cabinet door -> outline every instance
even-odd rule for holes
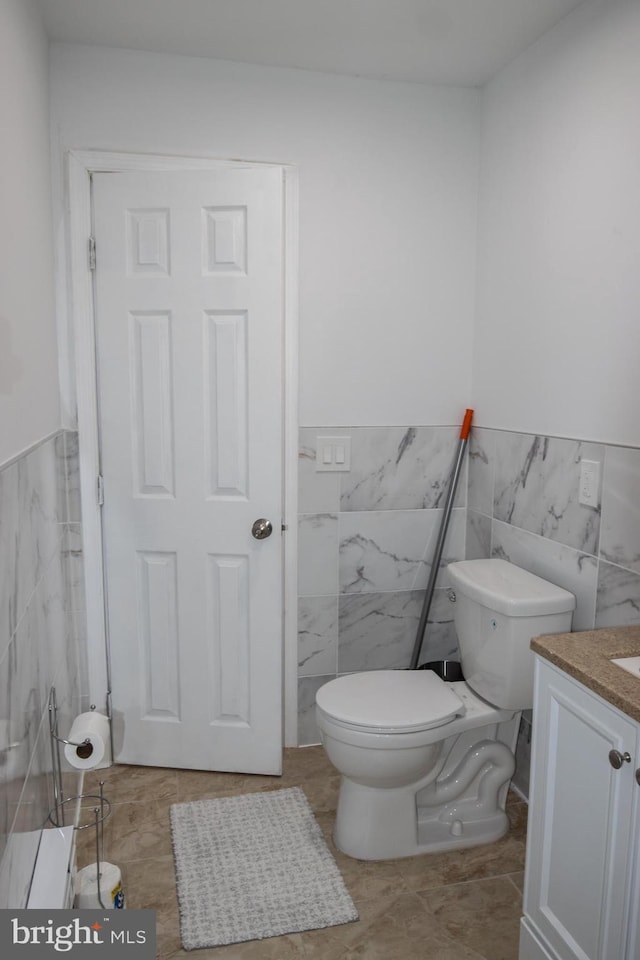
[[[532,763],[532,789],[524,911],[560,960],[620,960],[624,955],[625,898],[631,841],[633,779],[635,767],[636,725],[596,696],[545,662],[538,661],[536,671],[535,726]],[[609,751],[630,752],[633,759],[614,770],[609,761]]]
[[[637,782],[634,791],[635,798],[634,803],[634,825],[632,833],[635,840],[633,874],[630,885],[628,901],[629,917],[628,942],[625,955],[626,960],[640,960],[640,771],[636,778]],[[635,759],[634,766],[636,771],[640,766],[640,755]]]

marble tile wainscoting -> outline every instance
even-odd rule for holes
[[[59,711],[60,731],[68,730],[72,719],[81,710],[86,689],[86,666],[81,534],[79,506],[77,434],[62,430],[0,468],[0,908],[25,906],[39,837],[52,803],[51,762],[48,703],[50,687],[55,684]]]
[[[456,456],[459,427],[412,426],[408,427],[304,428],[300,431],[299,468],[299,745],[319,743],[314,714],[315,692],[324,683],[339,675],[362,670],[409,667],[412,651],[449,480]],[[459,650],[445,584],[438,578],[422,660],[457,658]],[[351,469],[347,472],[316,472],[316,440],[318,436],[347,436],[351,438]],[[441,565],[465,557],[466,474],[462,474]]]
[[[640,623],[640,449],[525,434],[473,428],[470,442],[466,550],[467,558],[491,556],[507,559],[571,591],[578,601],[573,621],[573,631]],[[597,507],[583,506],[578,501],[580,466],[582,459],[601,463],[600,497]],[[521,725],[514,785],[527,796],[531,716],[526,714]]]
[[[299,433],[299,744],[319,742],[314,717],[315,693],[322,684],[338,675],[359,670],[406,667],[409,663],[447,484],[455,456],[458,428],[426,427],[303,428]],[[577,599],[573,630],[640,623],[640,449],[473,427],[469,448],[468,479],[462,475],[442,563],[461,558],[503,557],[573,592]],[[458,649],[445,576],[438,580],[423,659],[457,658]],[[352,452],[351,471],[343,473],[316,472],[316,436],[351,436]],[[601,463],[600,498],[595,508],[577,502],[582,459]],[[528,793],[531,714],[525,714],[521,726],[514,784],[525,797]]]

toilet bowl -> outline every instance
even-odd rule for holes
[[[341,776],[334,840],[340,850],[358,859],[387,859],[490,842],[499,839],[509,827],[504,807],[509,783],[515,768],[514,756],[521,711],[532,704],[533,659],[528,642],[536,634],[569,631],[575,599],[571,594],[502,560],[478,560],[449,565],[450,577],[456,593],[456,617],[465,681],[446,682],[431,671],[381,670],[343,676],[324,684],[316,694],[316,716],[324,750]]]
[[[474,804],[474,781],[498,769],[502,786],[513,774],[513,757],[520,713],[496,709],[473,694],[464,681],[448,684],[431,671],[383,671],[343,676],[319,689],[316,699],[316,715],[322,743],[330,761],[342,775],[334,837],[338,849],[357,859],[386,859],[490,841],[501,837],[509,826],[505,813],[498,808],[498,793],[475,803],[474,817],[463,832],[460,827],[463,805]],[[481,742],[484,748],[477,754],[473,771],[462,781],[456,769]],[[448,780],[450,797],[446,800],[444,789],[433,781]],[[369,710],[360,695],[363,686],[369,697]],[[339,705],[342,698],[349,707],[341,712]],[[460,789],[452,792],[451,783],[457,783]],[[354,699],[358,699],[359,711],[353,709]],[[497,741],[498,733],[509,747]],[[394,728],[393,713],[399,717]]]

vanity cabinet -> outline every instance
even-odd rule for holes
[[[536,684],[529,819],[523,917],[521,925],[520,960],[640,960],[640,869],[640,786],[635,776],[640,766],[640,728],[637,723],[544,659],[536,656]]]

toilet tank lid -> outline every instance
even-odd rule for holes
[[[448,567],[449,577],[454,590],[495,611],[513,617],[538,616],[573,611],[576,603],[574,595],[568,591],[537,576],[524,569],[502,559],[478,559],[450,563]]]

